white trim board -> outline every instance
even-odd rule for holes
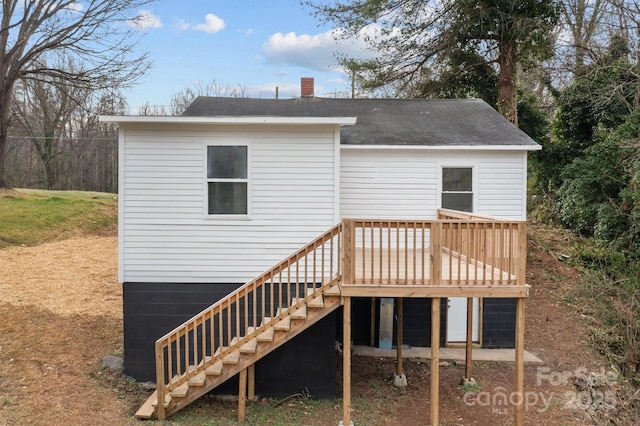
[[[452,151],[535,151],[542,150],[542,146],[538,145],[465,145],[383,145],[348,145],[342,144],[340,149],[351,150],[429,150]]]
[[[265,116],[219,116],[213,117],[153,116],[122,116],[102,115],[98,117],[101,122],[120,123],[131,123],[142,124],[146,123],[163,124],[284,124],[299,125],[322,124],[355,125],[357,117],[287,117]]]

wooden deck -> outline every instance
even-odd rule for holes
[[[411,285],[430,284],[430,251],[428,247],[424,249],[401,251],[396,251],[365,249],[356,247],[356,257],[354,284],[400,284]],[[515,276],[505,271],[482,262],[471,260],[467,261],[466,257],[442,248],[441,260],[443,273],[441,279],[441,284],[445,285],[468,284],[472,285],[499,284],[506,284],[515,281]]]
[[[516,370],[514,388],[518,394],[523,395],[524,301],[530,292],[526,281],[526,222],[505,220],[439,209],[436,220],[371,220],[345,219],[320,236],[254,279],[218,301],[156,341],[156,393],[139,413],[139,417],[154,416],[161,420],[180,410],[234,375],[240,375],[238,419],[243,421],[245,394],[252,394],[254,364],[261,358],[343,305],[343,423],[349,424],[351,415],[350,376],[351,297],[432,297],[431,328],[432,347],[431,380],[431,424],[438,425],[440,298],[455,297],[489,297],[516,298]],[[467,366],[471,365],[472,302],[467,307]],[[515,405],[515,425],[522,425],[523,407],[521,402]],[[397,363],[401,371],[401,332]],[[399,303],[399,323],[402,323],[402,313]],[[470,377],[470,367],[465,374]]]

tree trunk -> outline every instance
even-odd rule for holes
[[[7,154],[7,133],[5,129],[0,125],[0,189],[9,188],[5,180],[5,167],[7,160],[6,156]]]
[[[9,87],[4,86],[0,88],[0,189],[8,188],[8,185],[5,179],[6,173],[6,165],[7,161],[9,120],[10,114],[10,107],[12,100],[12,94],[13,86],[9,84]]]
[[[499,88],[498,108],[501,114],[508,120],[516,126],[518,126],[517,105],[517,99],[515,73],[515,64],[516,42],[508,40],[501,40],[499,43],[499,53],[498,57],[499,71],[498,90]]]

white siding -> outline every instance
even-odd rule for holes
[[[124,282],[176,282],[239,283],[248,281],[332,226],[336,214],[334,181],[335,169],[335,133],[333,125],[315,126],[175,126],[122,124],[125,143],[121,187],[122,216],[120,224],[122,228],[120,278]],[[249,145],[250,219],[235,220],[207,218],[205,212],[206,143]]]
[[[474,209],[476,213],[523,220],[526,216],[526,153],[522,151],[494,151],[460,150],[450,151],[403,147],[397,150],[385,149],[361,149],[343,148],[341,155],[341,189],[340,213],[343,218],[418,219],[433,219],[440,204],[440,191],[441,167],[466,166],[474,168]]]
[[[340,215],[344,218],[399,218],[414,219],[435,218],[437,178],[437,161],[426,155],[416,155],[411,151],[342,149],[341,156]]]
[[[478,162],[477,179],[477,206],[476,213],[520,220],[526,219],[526,201],[527,181],[526,152],[506,151],[494,151],[490,152],[477,153]]]

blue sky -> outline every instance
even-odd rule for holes
[[[135,88],[124,92],[132,112],[143,105],[168,105],[172,95],[200,83],[205,84],[213,79],[225,86],[242,87],[250,97],[274,98],[276,86],[282,99],[300,95],[300,77],[315,77],[316,96],[332,96],[336,92],[349,92],[349,77],[338,69],[334,55],[339,52],[351,56],[363,55],[363,42],[349,41],[335,42],[330,26],[321,26],[308,7],[304,7],[296,0],[160,0],[139,12],[138,27],[144,34],[139,47],[147,51],[153,64],[151,69]]]

